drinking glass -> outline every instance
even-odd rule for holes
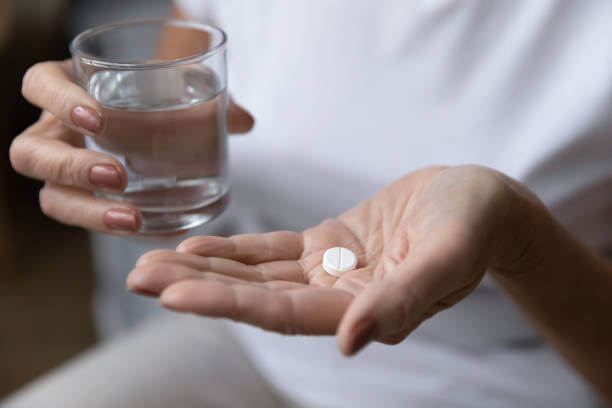
[[[209,221],[224,210],[228,202],[227,145],[226,112],[228,100],[226,90],[227,84],[226,35],[220,28],[197,23],[164,19],[145,19],[109,24],[88,30],[75,37],[70,46],[76,82],[101,104],[104,123],[102,132],[94,136],[85,136],[87,148],[113,156],[125,166],[128,178],[127,189],[122,193],[95,192],[98,196],[131,203],[140,210],[142,218],[140,233],[165,233],[192,228]]]

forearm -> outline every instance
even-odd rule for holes
[[[548,212],[530,202],[523,200],[513,218],[509,220],[509,234],[505,239],[514,254],[502,258],[492,275],[535,323],[544,337],[596,388],[608,399],[612,401],[612,321],[612,265],[581,243],[553,219]]]

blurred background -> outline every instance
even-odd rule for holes
[[[138,17],[151,17],[167,15],[170,7],[169,0],[85,0],[81,1],[59,0],[0,0],[0,93],[0,140],[4,154],[0,170],[0,400],[9,393],[95,343],[97,338],[92,318],[91,298],[94,282],[88,236],[85,231],[61,225],[44,217],[38,206],[38,192],[43,184],[20,176],[11,169],[8,157],[8,149],[13,138],[36,120],[41,112],[28,104],[20,95],[21,79],[28,67],[39,61],[69,58],[68,43],[72,37],[86,28],[109,22]]]

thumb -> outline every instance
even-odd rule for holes
[[[228,132],[233,134],[238,133],[245,133],[249,131],[253,128],[254,124],[254,119],[252,115],[246,110],[234,102],[232,98],[230,98],[226,116],[227,122],[227,126]]]
[[[377,340],[387,343],[396,343],[400,341],[424,319],[421,318],[425,310],[417,295],[418,293],[410,284],[397,282],[390,279],[385,279],[371,284],[353,300],[342,318],[338,331],[338,340],[341,351],[348,356],[355,354],[371,342]]]
[[[463,295],[463,290],[455,295],[456,288],[462,286],[453,274],[449,275],[449,270],[463,267],[451,251],[436,251],[430,248],[414,250],[398,263],[394,262],[392,257],[385,257],[387,262],[381,262],[374,276],[382,276],[380,280],[371,282],[350,304],[341,321],[337,332],[340,350],[346,355],[353,355],[372,341],[376,340],[389,344],[395,344],[401,341],[423,321],[451,304],[439,300],[443,299],[455,302]]]

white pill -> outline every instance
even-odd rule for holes
[[[325,271],[331,275],[339,277],[346,272],[355,269],[357,264],[357,257],[351,250],[341,247],[334,247],[329,249],[324,253],[322,266]]]

